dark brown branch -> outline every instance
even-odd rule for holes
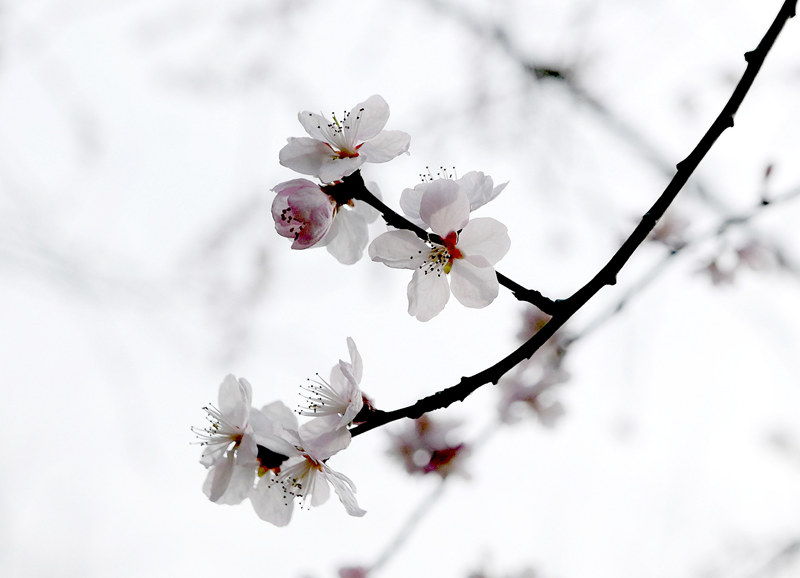
[[[501,377],[520,362],[531,357],[574,314],[605,286],[615,284],[618,273],[652,230],[715,142],[726,129],[733,126],[734,116],[752,84],[768,53],[786,22],[795,15],[797,0],[786,0],[772,24],[756,49],[745,54],[747,66],[739,82],[721,112],[697,145],[686,158],[677,165],[677,171],[666,188],[652,206],[643,216],[639,224],[608,262],[592,279],[567,299],[560,303],[558,310],[548,323],[517,349],[494,365],[470,377],[462,377],[459,383],[420,400],[409,406],[388,412],[375,410],[366,422],[352,429],[351,434],[355,436],[390,422],[403,418],[417,418],[430,411],[445,408],[456,401],[462,401],[480,387],[488,383],[497,384]]]

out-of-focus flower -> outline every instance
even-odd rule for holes
[[[348,337],[347,342],[350,358],[350,363],[341,360],[332,368],[329,382],[319,377],[315,380],[311,380],[303,389],[308,393],[303,395],[307,404],[298,411],[302,416],[319,417],[333,415],[341,417],[336,427],[344,427],[351,423],[364,405],[363,396],[359,388],[360,383],[363,373],[363,366],[362,359],[352,338]]]
[[[762,271],[779,268],[788,268],[781,253],[758,241],[748,240],[736,246],[726,244],[721,247],[716,255],[711,258],[704,266],[700,268],[699,272],[707,274],[714,285],[732,284],[738,272],[744,267],[757,271]]]
[[[650,242],[662,244],[671,250],[680,250],[687,244],[686,234],[690,223],[685,219],[668,214],[660,220],[647,239]]]
[[[499,286],[494,266],[508,251],[511,243],[505,226],[492,218],[469,219],[470,201],[457,182],[449,179],[439,179],[428,184],[419,199],[419,220],[440,237],[442,243],[424,242],[409,230],[392,230],[379,236],[368,246],[371,260],[381,262],[390,267],[415,270],[407,290],[409,303],[408,312],[421,321],[428,321],[441,312],[449,298],[450,292],[465,306],[476,308],[485,307],[497,297]],[[452,278],[449,283],[447,275],[452,273]]]
[[[400,458],[407,472],[411,474],[426,474],[435,473],[443,478],[457,471],[461,471],[460,466],[467,451],[465,443],[455,443],[453,439],[452,430],[459,425],[455,422],[436,421],[424,414],[422,417],[415,420],[399,434],[393,434],[390,454]]]
[[[364,567],[343,567],[338,570],[339,578],[367,578],[369,574],[369,570]]]
[[[349,199],[337,199],[318,185],[306,179],[301,178],[281,183],[272,189],[276,193],[271,210],[276,230],[282,236],[293,239],[292,249],[301,249],[325,246],[338,261],[344,264],[353,264],[361,258],[368,241],[368,224],[377,218],[378,212],[366,203]],[[376,184],[371,182],[364,185],[380,199],[380,192]]]
[[[374,95],[357,105],[340,120],[334,114],[332,121],[319,114],[303,111],[298,114],[298,119],[310,137],[290,138],[278,155],[281,164],[302,174],[314,176],[326,183],[331,183],[351,174],[366,162],[379,163],[386,162],[409,150],[410,136],[402,131],[383,131],[389,116],[389,106],[380,95]]]
[[[564,406],[553,396],[553,387],[569,380],[569,374],[564,367],[564,358],[567,350],[565,344],[569,338],[559,330],[538,350],[534,356],[518,364],[513,371],[502,378],[499,383],[500,399],[498,406],[500,418],[508,424],[518,420],[520,416],[517,408],[524,407],[529,408],[545,427],[553,427],[558,419],[565,414]],[[522,327],[517,336],[520,341],[527,341],[545,325],[550,317],[536,310],[527,309],[523,317]]]

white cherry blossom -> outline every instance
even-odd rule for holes
[[[282,165],[303,174],[314,176],[326,183],[331,183],[351,174],[366,162],[379,163],[386,162],[409,150],[410,136],[402,131],[383,131],[389,116],[389,106],[380,95],[374,95],[357,105],[340,120],[334,114],[332,121],[321,115],[307,111],[299,112],[298,119],[310,137],[290,138],[279,154],[279,160]]]
[[[503,183],[494,187],[492,178],[479,171],[471,171],[455,180],[470,202],[470,212],[474,211],[499,195],[508,183]],[[412,189],[403,190],[400,200],[400,206],[408,219],[419,226],[424,228],[426,225],[420,217],[420,202],[425,191],[438,180],[432,179],[417,185]]]
[[[315,380],[309,380],[308,384],[304,386],[306,405],[299,410],[300,415],[315,417],[334,415],[341,417],[336,427],[346,427],[363,408],[363,397],[359,387],[363,372],[363,366],[362,359],[352,338],[348,337],[347,341],[350,358],[350,363],[341,360],[331,370],[330,381],[326,381],[320,377]]]
[[[270,472],[268,477],[263,475],[250,495],[251,503],[260,517],[277,525],[285,525],[291,517],[295,499],[299,499],[302,506],[319,506],[329,499],[331,485],[349,515],[363,516],[366,512],[358,506],[355,496],[356,488],[352,481],[344,475],[334,470],[326,463],[329,458],[349,445],[352,437],[345,427],[338,427],[341,418],[337,414],[313,419],[297,428],[296,419],[293,415],[295,427],[284,427],[281,433],[259,436],[259,444],[278,454],[289,458],[274,472]]]
[[[423,241],[409,230],[392,230],[377,237],[368,247],[371,260],[381,262],[390,267],[415,270],[406,292],[409,302],[408,312],[421,321],[428,321],[442,311],[452,293],[463,305],[474,308],[484,308],[496,298],[499,288],[494,266],[508,251],[510,244],[506,226],[491,218],[469,219],[471,201],[458,181],[447,179],[439,179],[426,184],[419,196],[419,221],[439,236],[442,242]]]
[[[254,427],[263,428],[264,418],[259,411],[251,408],[252,388],[245,379],[237,379],[232,375],[227,375],[220,386],[219,395],[219,408],[209,405],[203,409],[207,412],[210,425],[206,428],[192,428],[204,447],[200,462],[210,469],[203,490],[212,502],[231,504],[240,503],[247,495],[253,484],[258,463],[257,458],[258,451],[254,435],[255,431]]]

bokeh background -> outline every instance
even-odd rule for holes
[[[498,422],[498,390],[492,385],[433,417],[459,423],[451,440],[471,448],[452,476],[410,476],[388,452],[401,422],[356,438],[330,465],[354,479],[365,518],[349,518],[334,498],[322,508],[296,512],[290,527],[279,529],[260,521],[248,505],[214,506],[200,492],[205,473],[189,426],[203,424],[202,406],[216,399],[218,385],[227,372],[250,379],[257,406],[279,399],[295,406],[300,384],[347,356],[345,337],[353,336],[365,360],[364,390],[384,409],[398,408],[489,366],[515,348],[528,310],[505,291],[486,310],[467,310],[455,302],[425,325],[406,315],[406,274],[364,260],[347,268],[323,250],[294,251],[274,232],[269,213],[273,185],[296,176],[276,162],[287,136],[302,136],[297,111],[342,111],[378,92],[392,107],[388,127],[412,134],[411,155],[364,169],[391,205],[429,169],[482,170],[509,187],[479,213],[507,223],[513,247],[497,269],[553,298],[566,297],[589,279],[612,254],[722,108],[744,68],[743,53],[755,47],[783,2],[733,0],[397,1],[241,0],[4,0],[0,5],[0,299],[4,445],[0,451],[0,575],[7,577],[338,576],[345,567],[376,567],[370,576],[514,577],[787,577],[800,575],[800,204],[793,196],[800,186],[800,22],[790,20],[739,113],[669,212],[670,238],[643,246],[619,277],[564,328],[579,337],[562,361],[569,378],[546,391],[545,404],[564,410],[547,418],[523,405],[514,409],[515,423]]]

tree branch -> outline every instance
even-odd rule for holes
[[[684,186],[691,175],[722,133],[734,124],[734,116],[751,86],[768,53],[788,19],[795,16],[797,0],[785,0],[775,19],[756,49],[745,54],[747,66],[739,82],[721,112],[693,150],[677,166],[677,171],[666,188],[651,207],[643,216],[639,224],[602,269],[587,283],[559,305],[557,312],[538,332],[509,355],[492,366],[470,377],[462,377],[459,383],[420,400],[409,406],[388,412],[376,410],[369,415],[367,421],[351,430],[351,434],[355,436],[380,426],[405,417],[416,418],[427,412],[447,407],[455,401],[462,401],[481,386],[490,383],[497,384],[501,377],[520,362],[531,357],[557,330],[606,285],[615,285],[617,276],[634,252],[640,246]]]

